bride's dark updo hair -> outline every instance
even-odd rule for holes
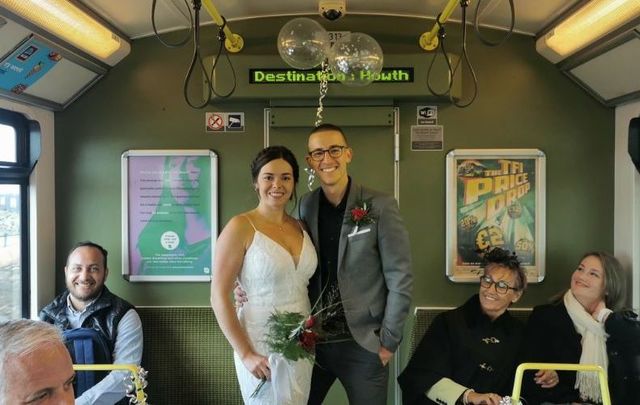
[[[284,146],[278,145],[263,148],[252,161],[250,166],[253,185],[257,182],[259,173],[263,166],[274,160],[281,159],[285,160],[291,167],[294,180],[294,185],[297,185],[299,178],[299,167],[296,159],[293,153],[289,149]],[[296,189],[294,188],[291,199],[297,199]]]

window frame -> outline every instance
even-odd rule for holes
[[[30,136],[29,121],[21,114],[0,108],[0,123],[14,128],[16,135],[16,162],[0,161],[0,184],[15,184],[19,186],[20,192],[20,238],[21,256],[20,260],[21,270],[21,317],[28,318],[30,311],[30,275],[29,224],[29,177],[32,169],[30,161]]]

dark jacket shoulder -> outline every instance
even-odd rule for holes
[[[609,337],[607,341],[607,350],[609,362],[609,385],[613,404],[640,404],[640,321],[635,313],[629,311],[613,312],[605,323],[605,329]]]
[[[125,314],[130,310],[134,308],[132,304],[110,292],[108,288],[104,285],[103,290],[97,300],[87,307],[80,319],[81,323],[81,327],[94,329],[103,335],[104,339],[108,342],[111,352],[113,351],[117,337],[117,329],[120,321]],[[39,316],[41,320],[53,324],[62,330],[66,330],[71,329],[66,313],[67,308],[68,290],[66,290],[40,311]]]

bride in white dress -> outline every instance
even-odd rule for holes
[[[311,310],[306,286],[317,265],[317,256],[310,238],[299,222],[285,212],[288,201],[295,199],[295,188],[299,175],[298,165],[293,154],[286,147],[272,146],[261,151],[251,164],[253,183],[259,198],[259,204],[255,209],[233,217],[226,226],[217,240],[211,290],[211,303],[219,325],[234,350],[234,360],[238,379],[245,404],[266,405],[295,405],[306,404],[308,399],[313,363],[305,358],[292,363],[277,354],[270,353],[264,341],[267,330],[266,324],[269,317],[274,311],[298,312],[306,316]],[[229,296],[237,279],[247,294],[248,301],[237,313]],[[255,397],[250,397],[263,378],[268,380]]]

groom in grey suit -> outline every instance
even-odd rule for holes
[[[411,255],[408,234],[401,219],[396,201],[393,197],[356,184],[348,175],[347,168],[353,155],[342,130],[333,124],[323,124],[313,129],[309,136],[307,162],[319,178],[321,187],[301,198],[299,209],[300,218],[306,223],[319,256],[318,269],[310,281],[309,294],[312,305],[320,298],[323,306],[332,305],[332,309],[339,309],[323,326],[334,342],[317,345],[309,404],[321,404],[336,378],[344,385],[350,404],[361,405],[386,404],[389,367],[388,363],[400,344],[404,323],[410,307],[412,282]]]

